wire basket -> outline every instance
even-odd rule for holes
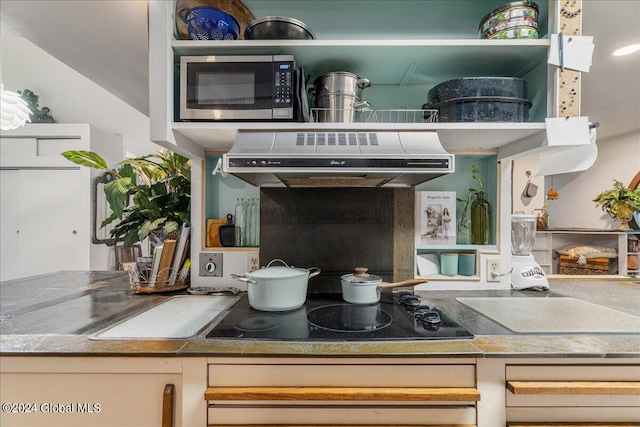
[[[331,123],[364,123],[375,122],[375,115],[373,110],[369,109],[362,109],[348,108],[344,109],[326,108],[311,108],[311,113],[312,121],[322,123],[322,122]]]
[[[434,123],[438,122],[438,109],[389,109],[377,110],[317,108],[311,108],[311,116],[313,122],[341,123],[391,123],[395,124],[412,123]]]
[[[438,121],[438,109],[384,109],[382,110],[375,110],[375,121],[379,123],[434,123]]]
[[[138,262],[129,264],[126,269],[129,277],[130,286],[133,291],[143,293],[149,293],[168,292],[186,289],[189,285],[190,267],[187,266],[181,269],[179,273],[174,277],[171,276],[172,269],[168,268],[160,269],[154,273],[151,262],[147,260],[139,260]]]

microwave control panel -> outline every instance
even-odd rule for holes
[[[274,62],[274,108],[288,108],[292,107],[294,94],[293,91],[293,82],[294,62],[290,61],[285,61],[281,62]]]

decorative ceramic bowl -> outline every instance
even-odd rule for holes
[[[211,7],[204,7],[186,8],[180,9],[177,13],[178,17],[187,25],[187,31],[192,40],[237,40],[240,30],[239,24],[233,16],[221,10]]]

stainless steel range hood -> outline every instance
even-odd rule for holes
[[[223,155],[223,172],[232,174],[258,187],[409,187],[455,171],[454,156],[444,150],[435,131],[411,132],[385,131],[371,132],[342,131],[284,131],[280,132],[258,131],[239,131],[231,151]]]

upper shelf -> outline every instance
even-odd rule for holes
[[[353,72],[371,80],[373,85],[434,85],[451,78],[482,76],[496,76],[521,77],[541,63],[546,63],[550,43],[548,39],[522,40],[486,40],[466,39],[462,40],[425,39],[421,40],[318,40],[204,41],[173,40],[172,45],[176,61],[183,55],[230,55],[289,54],[294,56],[297,64],[303,66],[312,79],[324,73],[340,70]]]

